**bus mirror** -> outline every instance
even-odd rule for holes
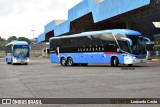
[[[147,41],[148,41],[147,45],[148,43],[150,45],[151,44],[151,40],[149,38],[145,37],[142,38]]]
[[[29,47],[31,53],[32,50],[32,49],[33,48]]]
[[[130,46],[134,45],[133,44],[131,39],[123,37],[121,37],[121,39],[126,40],[129,42]]]

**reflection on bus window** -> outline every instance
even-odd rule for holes
[[[28,47],[23,48],[25,47],[21,48],[23,47],[15,47],[14,50],[14,56],[19,58],[28,57],[29,55],[28,54],[29,50]]]

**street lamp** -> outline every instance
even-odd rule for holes
[[[34,39],[34,31],[36,30],[31,30],[33,33],[33,41]]]

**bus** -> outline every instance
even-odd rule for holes
[[[5,46],[6,48],[6,55],[5,57],[7,64],[13,64],[13,65],[18,63],[22,64],[26,64],[26,66],[29,62],[30,50],[32,48],[30,48],[28,43],[24,41],[14,41],[9,43]]]
[[[129,66],[133,66],[133,64],[140,63],[146,63],[147,59],[146,41],[150,42],[150,39],[146,37],[143,37],[140,32],[132,30],[126,29],[115,29],[111,30],[106,30],[98,31],[86,32],[78,34],[70,35],[55,37],[50,38],[50,61],[53,63],[59,63],[63,66],[67,66],[80,65],[85,66],[89,64],[109,64],[114,67],[118,67],[119,64],[124,65],[125,64]]]

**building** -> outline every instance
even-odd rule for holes
[[[160,8],[160,0],[84,0],[72,8],[68,11],[68,20],[65,21],[61,20],[54,20],[47,24],[44,28],[44,32],[38,36],[38,42],[48,42],[51,37],[57,36],[61,36],[65,35],[72,34],[89,31],[103,30],[106,29],[130,29],[140,31],[143,35],[148,37],[152,39],[153,41],[153,35],[155,35],[160,34],[160,29],[155,27],[155,22],[160,22],[160,12],[159,14]]]

